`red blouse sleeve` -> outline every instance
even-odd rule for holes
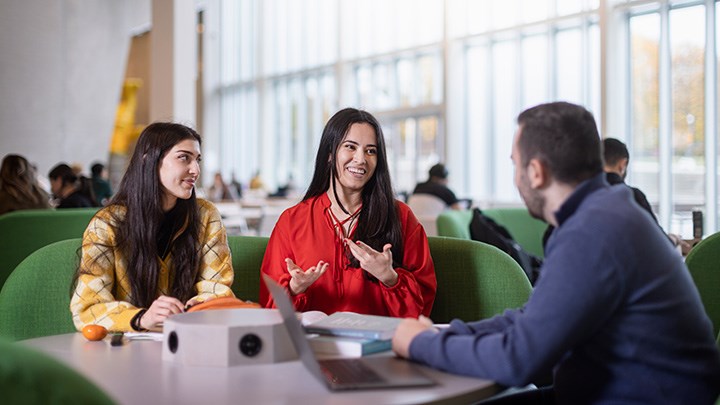
[[[289,292],[289,284],[291,277],[287,270],[285,259],[289,258],[295,261],[295,259],[288,236],[289,224],[287,213],[283,213],[278,220],[272,232],[263,260],[261,268],[261,272],[268,275],[281,285]],[[259,303],[266,308],[275,308],[275,304],[261,277]],[[305,293],[290,296],[297,311],[305,311],[307,304],[307,297]]]
[[[382,286],[382,294],[390,316],[399,317],[416,317],[422,315],[429,316],[432,309],[437,287],[434,266],[430,253],[427,237],[424,230],[409,208],[398,202],[403,231],[404,247],[403,268],[394,268],[398,274],[398,283],[391,287]]]

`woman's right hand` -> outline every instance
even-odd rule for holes
[[[294,263],[290,258],[286,258],[285,260],[289,274],[291,275],[291,279],[289,283],[289,288],[292,295],[296,295],[305,292],[309,286],[313,284],[327,269],[330,264],[319,260],[318,265],[311,267],[305,271]]]
[[[140,319],[140,324],[141,328],[149,330],[156,329],[170,316],[175,314],[184,312],[184,306],[182,302],[176,298],[162,295],[156,299],[142,316]]]

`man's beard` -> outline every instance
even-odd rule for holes
[[[545,199],[538,191],[531,188],[527,179],[528,178],[522,177],[518,190],[531,216],[542,221],[546,221],[543,214],[545,203]]]

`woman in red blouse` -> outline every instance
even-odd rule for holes
[[[298,311],[320,310],[328,314],[340,311],[399,317],[429,316],[436,292],[436,282],[433,264],[424,230],[407,205],[394,199],[388,168],[384,138],[378,121],[368,112],[347,108],[336,113],[325,126],[317,155],[313,179],[302,201],[281,215],[272,233],[264,258],[261,271],[269,275],[288,290]],[[260,301],[266,307],[273,307],[274,303],[265,286],[261,282]]]

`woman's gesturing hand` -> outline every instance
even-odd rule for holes
[[[361,241],[354,242],[346,237],[345,241],[354,257],[359,261],[361,268],[371,274],[388,287],[392,287],[397,283],[398,275],[392,265],[392,259],[391,244],[384,244],[382,252],[378,252],[368,245]]]
[[[294,263],[290,258],[286,258],[285,260],[289,274],[292,276],[289,284],[289,288],[292,295],[296,295],[305,292],[309,286],[313,284],[327,269],[330,264],[319,260],[317,265],[304,270]]]

